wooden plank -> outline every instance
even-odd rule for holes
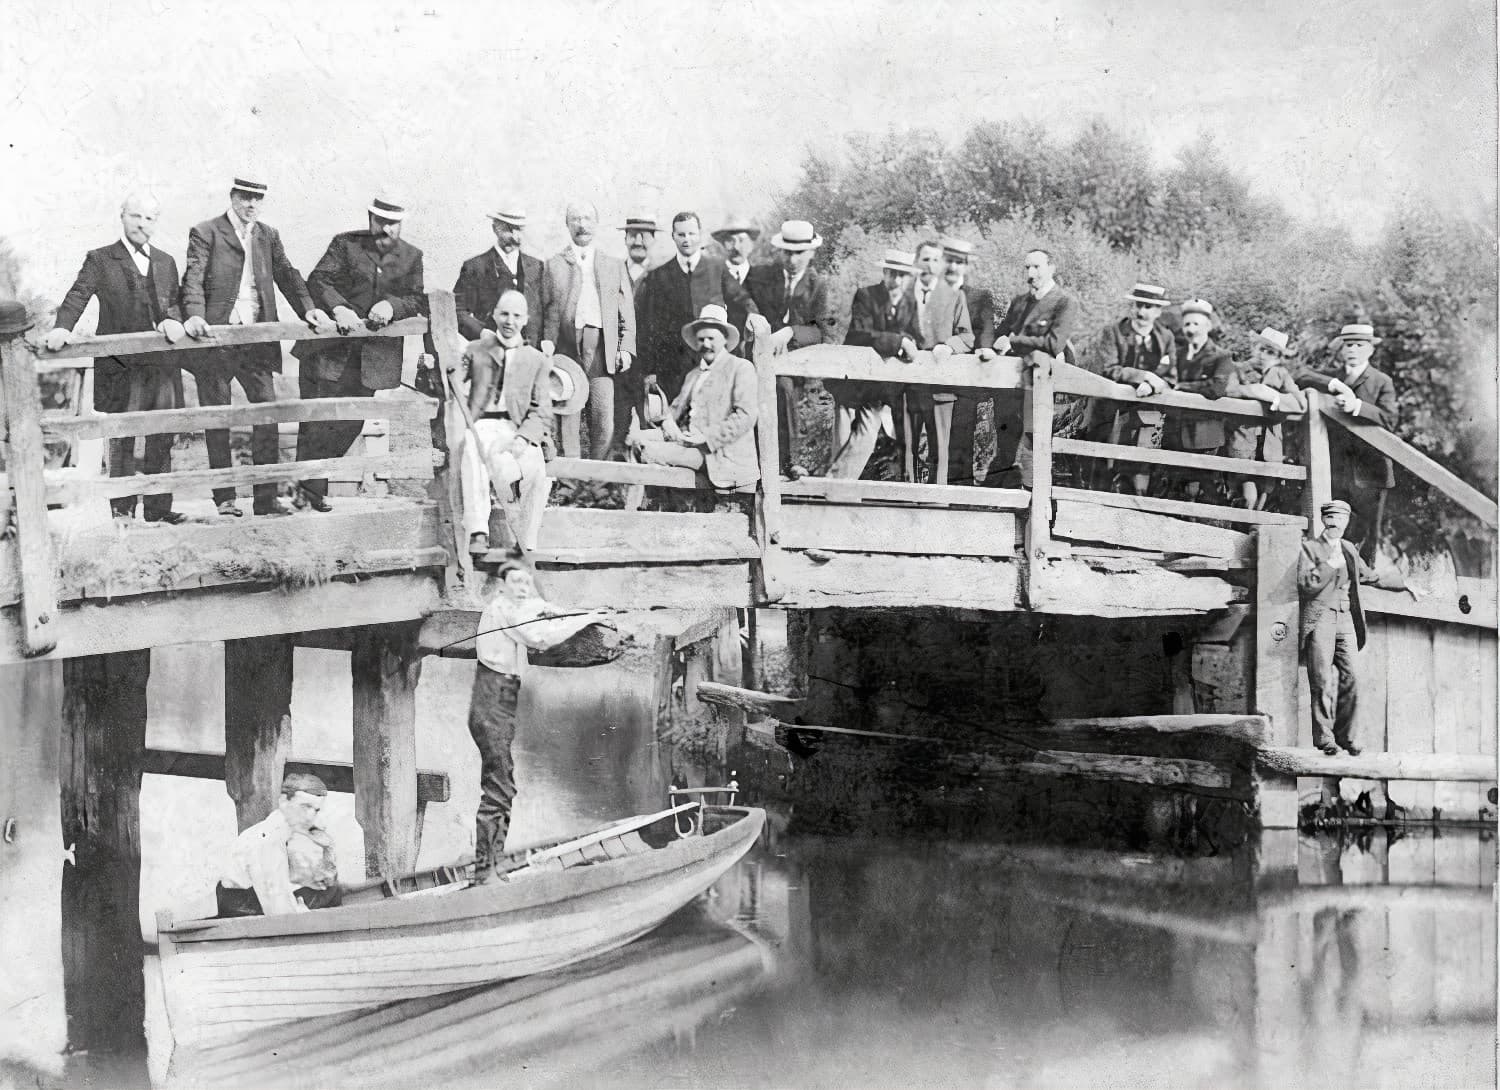
[[[1060,393],[1091,397],[1126,403],[1136,407],[1183,409],[1212,413],[1217,415],[1263,419],[1268,415],[1260,402],[1247,399],[1227,398],[1209,399],[1197,394],[1173,391],[1145,398],[1138,397],[1132,387],[1116,383],[1082,368],[1059,361],[1056,371],[1056,390]],[[1279,414],[1285,417],[1295,417],[1301,414]]]
[[[970,776],[1061,776],[1144,784],[1159,787],[1203,791],[1231,797],[1241,793],[1234,783],[1231,771],[1211,762],[1180,758],[1151,757],[1134,755],[1040,751],[1030,757],[1016,758],[989,754],[939,755],[932,762],[935,768]]]
[[[894,561],[887,555],[854,553],[811,554],[807,552],[778,550],[764,558],[766,567],[784,591],[779,604],[785,608],[861,607],[880,608],[946,607],[1005,612],[1018,610],[1018,568],[1012,561],[972,557],[926,556]]]
[[[1325,756],[1319,750],[1280,746],[1267,746],[1256,751],[1256,763],[1264,768],[1290,775],[1333,777],[1352,777],[1382,780],[1443,781],[1484,783],[1496,781],[1495,762],[1491,757],[1448,753],[1384,753],[1369,751],[1356,757],[1345,754]]]
[[[1420,622],[1389,618],[1384,622],[1388,662],[1400,664],[1400,684],[1388,684],[1385,717],[1386,746],[1392,752],[1432,754],[1432,713],[1439,695],[1435,688],[1430,627]],[[1392,800],[1418,815],[1429,813],[1434,799],[1431,783],[1408,783],[1388,783],[1386,790]],[[1377,729],[1372,732],[1372,738],[1379,738]]]
[[[546,509],[538,535],[538,547],[543,550],[588,548],[604,550],[646,545],[684,547],[696,543],[707,549],[749,551],[749,555],[758,555],[746,518],[741,514],[691,513],[617,510],[570,507],[555,507]]]
[[[225,777],[225,755],[211,752],[146,748],[142,756],[142,772],[148,774],[223,781]],[[347,763],[301,759],[286,759],[284,766],[285,773],[304,773],[318,776],[330,791],[350,794],[354,792],[353,766]],[[451,796],[450,778],[446,772],[418,769],[416,793],[419,803],[447,802]]]
[[[1272,723],[1267,715],[1196,714],[1089,718],[1052,720],[1047,726],[1060,731],[1087,731],[1129,737],[1200,735],[1260,746],[1268,742],[1272,734]]]
[[[111,438],[183,432],[199,432],[207,429],[243,427],[256,424],[344,420],[431,420],[437,412],[438,402],[428,397],[400,397],[386,398],[354,397],[279,401],[240,405],[195,407],[164,410],[44,417],[44,431],[74,441],[90,438]]]
[[[1275,512],[1253,511],[1210,504],[1128,495],[1058,486],[1053,492],[1057,499],[1067,498],[1102,505],[1175,516],[1256,525],[1291,525],[1305,530],[1308,521],[1303,517]]]
[[[369,627],[357,633],[350,659],[353,678],[353,770],[356,817],[364,833],[367,875],[393,877],[414,872],[418,846],[415,690],[421,673],[420,621]]]
[[[1379,425],[1357,418],[1350,418],[1326,399],[1315,402],[1321,416],[1334,422],[1352,434],[1492,527],[1500,525],[1500,509],[1495,501]]]
[[[1333,499],[1331,470],[1326,421],[1320,409],[1320,394],[1316,389],[1304,390],[1309,408],[1303,423],[1303,445],[1307,476],[1303,492],[1303,512],[1312,528],[1321,527],[1320,514],[1321,506]]]
[[[755,429],[760,472],[759,493],[760,517],[758,526],[765,539],[759,542],[762,549],[779,541],[782,530],[781,495],[781,470],[779,452],[779,420],[777,399],[776,370],[777,359],[768,341],[770,334],[769,325],[762,317],[749,324],[750,352],[757,374],[758,414]],[[796,412],[795,404],[790,408]]]
[[[974,355],[953,355],[937,363],[929,351],[918,352],[912,363],[882,358],[870,347],[822,344],[790,351],[775,361],[776,374],[805,378],[842,379],[921,385],[959,386],[980,389],[1017,389],[1023,385],[1025,363],[1017,357],[999,357],[984,363]]]
[[[760,715],[770,715],[783,720],[793,720],[799,714],[803,703],[800,698],[764,692],[738,686],[713,682],[701,682],[698,691],[699,699],[717,706],[735,708]]]
[[[291,698],[293,681],[294,644],[288,637],[279,635],[224,641],[224,725],[225,737],[224,780],[227,793],[235,801],[239,831],[264,820],[278,805],[284,766],[292,744]]]
[[[1477,641],[1480,634],[1470,629],[1438,626],[1433,631],[1434,647],[1435,686],[1440,693],[1453,695],[1439,701],[1434,709],[1434,751],[1481,756],[1481,736],[1484,731],[1496,729],[1496,719],[1482,720],[1479,702],[1475,699],[1481,688],[1480,672],[1494,670],[1494,662],[1485,662],[1480,654]],[[1477,817],[1482,802],[1478,785],[1438,785],[1433,803],[1451,817]]]
[[[781,546],[790,549],[826,549],[831,551],[970,556],[1011,556],[1015,551],[1015,518],[1011,512],[977,511],[938,508],[916,511],[901,508],[860,505],[798,505],[785,507]]]
[[[1024,417],[1030,426],[1031,445],[1031,502],[1024,531],[1023,583],[1022,588],[1025,602],[1035,610],[1038,602],[1046,599],[1044,566],[1052,543],[1051,526],[1053,515],[1053,420],[1055,408],[1053,371],[1056,361],[1040,352],[1033,352],[1028,359],[1031,365],[1027,386],[1031,398]]]
[[[434,471],[430,452],[421,451],[375,457],[363,456],[321,459],[261,465],[243,465],[222,469],[192,470],[153,475],[135,474],[130,476],[91,479],[60,478],[56,471],[46,471],[48,502],[70,505],[91,498],[108,499],[168,491],[176,493],[204,491],[219,487],[243,487],[248,485],[336,476],[347,472],[361,478],[366,473],[385,474],[401,479],[421,480],[430,479]]]
[[[781,482],[781,493],[784,499],[826,501],[831,503],[908,505],[922,507],[967,507],[981,509],[1024,511],[1030,507],[1030,492],[1023,489],[1003,489],[972,486],[934,485],[905,482],[849,480],[817,477],[805,477],[797,481]]]
[[[1415,601],[1406,591],[1392,591],[1372,586],[1360,588],[1361,603],[1366,613],[1370,613],[1441,622],[1447,624],[1494,630],[1497,625],[1496,601],[1492,582],[1486,581],[1490,590],[1482,595],[1469,595],[1470,609],[1467,613],[1462,610],[1456,593],[1450,600],[1433,596]]]
[[[1222,610],[1242,597],[1241,589],[1221,579],[1208,576],[1187,577],[1149,563],[1132,562],[1122,557],[1122,565],[1112,571],[1103,558],[1083,559],[1064,557],[1031,562],[1030,607],[1033,611],[1104,617],[1198,615]]]
[[[674,649],[682,650],[693,645],[716,638],[725,626],[735,626],[735,614],[728,609],[720,608],[700,612],[696,617],[674,634]]]
[[[1144,447],[1117,445],[1056,437],[1053,442],[1053,450],[1059,453],[1131,463],[1167,465],[1230,473],[1238,475],[1293,480],[1304,480],[1308,471],[1302,466]]]
[[[22,642],[28,655],[49,653],[56,646],[55,622],[58,609],[55,559],[47,518],[47,499],[43,468],[46,456],[40,424],[41,412],[40,395],[33,357],[16,337],[0,338],[0,379],[7,433],[3,457],[14,497],[12,512],[20,573]]]
[[[711,542],[702,544],[690,540],[672,544],[632,544],[607,547],[553,548],[538,547],[527,554],[533,564],[557,567],[615,567],[651,564],[684,564],[758,559],[760,553],[752,540],[744,543]],[[508,554],[503,550],[489,550],[481,556],[485,562],[499,564]]]
[[[457,460],[466,431],[459,404],[450,386],[456,387],[456,376],[462,365],[462,356],[465,346],[458,329],[455,300],[452,291],[441,289],[428,292],[428,305],[431,326],[430,341],[437,358],[438,384],[441,395],[441,428],[430,429],[434,445],[441,444],[444,452],[427,489],[427,495],[437,503],[444,544],[450,551],[450,561],[445,571],[445,589],[451,593],[461,587],[474,570],[467,548],[468,536],[463,530],[461,483]]]
[[[1302,533],[1292,526],[1261,526],[1256,533],[1254,710],[1271,718],[1276,743],[1289,746],[1297,742],[1300,602],[1297,579]]]
[[[538,573],[538,582],[549,600],[558,605],[576,608],[612,607],[623,609],[671,608],[700,608],[714,606],[746,607],[749,603],[750,568],[748,562],[686,565],[666,564],[640,568],[615,567],[548,570]]]
[[[549,476],[555,479],[580,479],[611,483],[692,489],[698,487],[698,478],[695,471],[681,467],[605,461],[580,458],[557,457],[547,463]]]
[[[1053,531],[1055,536],[1071,540],[1102,543],[1134,549],[1237,559],[1248,558],[1252,543],[1250,536],[1242,532],[1125,508],[1098,505],[1074,499],[1057,499]]]
[[[160,333],[151,332],[82,337],[56,351],[45,351],[35,356],[41,363],[39,370],[61,370],[62,366],[49,366],[55,362],[144,353],[179,352],[241,345],[291,341],[358,339],[369,337],[401,337],[427,333],[428,321],[420,316],[393,322],[379,331],[371,331],[362,325],[345,335],[332,328],[325,332],[317,332],[302,321],[210,326],[209,336],[201,339],[184,338],[175,344],[168,343]],[[77,367],[78,363],[70,363],[63,366]]]

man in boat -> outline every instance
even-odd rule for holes
[[[1340,499],[1321,504],[1320,512],[1323,532],[1304,541],[1299,559],[1298,584],[1301,601],[1300,638],[1311,694],[1314,745],[1332,757],[1342,748],[1354,757],[1362,752],[1357,729],[1357,683],[1352,656],[1366,641],[1366,623],[1357,587],[1362,584],[1409,592],[1415,600],[1422,596],[1417,588],[1408,586],[1399,574],[1377,575],[1343,536],[1350,520],[1350,504]]]
[[[221,874],[215,893],[220,917],[290,914],[311,909],[337,906],[340,900],[330,838],[315,824],[328,792],[320,777],[304,773],[289,773],[284,777],[278,806],[267,818],[238,834]]]
[[[503,291],[494,307],[495,331],[485,330],[468,345],[463,356],[470,370],[469,412],[474,422],[473,432],[465,437],[460,466],[464,519],[471,551],[487,550],[492,471],[499,476],[494,482],[504,501],[514,494],[517,504],[503,503],[516,522],[509,529],[523,549],[534,548],[552,483],[546,474],[546,446],[550,445],[553,415],[549,378],[551,370],[548,358],[522,341],[529,320],[528,302],[520,290]]]
[[[475,882],[480,885],[490,880],[496,861],[503,854],[516,787],[512,749],[517,727],[517,713],[521,684],[529,666],[528,649],[551,649],[605,615],[599,611],[574,612],[555,608],[538,593],[531,570],[514,551],[495,572],[499,587],[481,615],[476,640],[477,665],[469,715],[468,727],[481,756],[480,796],[476,815]]]

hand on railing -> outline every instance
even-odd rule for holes
[[[1136,395],[1142,398],[1164,393],[1169,389],[1168,384],[1157,375],[1147,372],[1142,379],[1134,388]]]
[[[170,344],[175,344],[182,340],[186,334],[183,324],[174,319],[169,318],[162,321],[157,328]]]
[[[346,306],[337,306],[333,308],[332,319],[339,333],[345,335],[363,327],[363,323],[355,311]]]
[[[378,330],[390,323],[394,315],[393,308],[390,302],[386,300],[381,300],[374,304],[367,315],[366,322],[369,329]]]
[[[196,340],[205,339],[211,335],[211,328],[204,317],[200,315],[189,316],[184,325],[184,330],[188,336]]]
[[[42,343],[46,350],[55,352],[66,346],[72,338],[72,331],[65,328],[55,327],[45,334]]]
[[[918,348],[914,339],[909,336],[904,336],[901,341],[897,357],[902,360],[909,363],[914,362]]]

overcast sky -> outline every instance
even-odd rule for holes
[[[0,51],[0,228],[25,254],[30,287],[60,298],[87,249],[112,239],[123,192],[146,184],[165,202],[157,242],[181,259],[189,225],[224,210],[229,177],[254,169],[272,186],[262,218],[280,228],[292,257],[306,273],[334,231],[361,226],[368,197],[390,185],[413,205],[406,236],[426,251],[429,283],[449,287],[461,261],[491,240],[483,212],[502,198],[522,202],[534,219],[527,249],[547,255],[565,241],[560,212],[571,195],[593,196],[609,225],[640,204],[668,217],[679,208],[699,208],[711,225],[729,209],[759,214],[795,179],[805,148],[837,150],[845,133],[924,125],[955,139],[980,119],[1039,119],[1064,136],[1095,113],[1143,138],[1163,164],[1201,129],[1214,134],[1228,159],[1300,217],[1339,221],[1369,239],[1400,200],[1411,197],[1493,219],[1496,187],[1495,15],[1491,4],[1451,0],[1415,7],[1409,0],[1057,0],[1044,5],[951,0],[799,0],[557,2],[259,0],[254,4],[182,3],[177,0],[9,0]]]

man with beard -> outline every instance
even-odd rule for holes
[[[376,196],[367,209],[367,229],[337,234],[308,279],[308,289],[319,305],[330,312],[340,333],[347,334],[362,325],[377,331],[393,321],[426,314],[421,251],[400,238],[407,213],[404,203],[387,195]],[[403,359],[403,338],[362,338],[353,342],[313,341],[299,343],[294,353],[300,361],[299,385],[301,398],[370,397],[378,390],[394,388],[400,384]],[[297,455],[299,461],[342,457],[363,430],[363,420],[347,421],[304,421],[299,425]],[[302,480],[302,494],[313,511],[328,512],[327,478]]]
[[[483,330],[495,330],[492,314],[502,293],[509,290],[519,291],[525,297],[530,318],[524,332],[525,344],[539,347],[545,308],[545,269],[541,260],[521,252],[521,245],[528,214],[511,200],[488,214],[496,241],[490,249],[465,261],[454,289],[459,331],[466,340],[477,340]]]

